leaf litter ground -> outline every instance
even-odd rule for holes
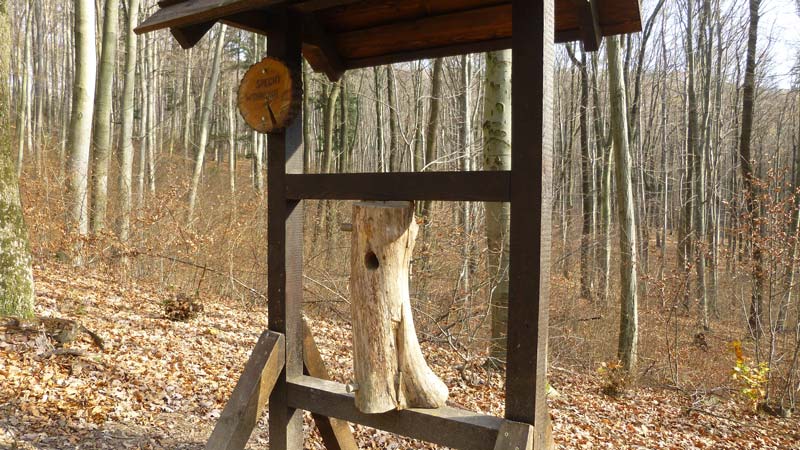
[[[87,338],[71,344],[73,349],[86,351],[84,356],[52,355],[52,344],[43,336],[0,332],[0,449],[202,449],[257,339],[266,324],[266,310],[221,299],[204,299],[205,313],[190,322],[172,322],[163,318],[163,302],[171,295],[149,285],[121,285],[112,276],[48,263],[35,269],[37,284],[37,311],[38,315],[73,318],[105,338],[106,350],[99,353]],[[800,449],[800,421],[796,418],[785,419],[749,415],[734,399],[712,397],[698,400],[671,390],[641,387],[630,395],[616,400],[601,393],[601,381],[596,374],[553,367],[549,378],[559,394],[549,399],[558,449]],[[429,363],[451,388],[450,405],[499,416],[504,404],[502,376],[475,365],[458,371],[459,357],[448,349],[423,344]],[[350,327],[336,321],[312,319],[315,336],[333,378],[344,383],[351,379]],[[360,448],[381,449],[437,448],[431,445],[360,426],[355,429]],[[248,448],[269,448],[265,416],[252,435]],[[306,449],[324,448],[308,414],[306,418]]]

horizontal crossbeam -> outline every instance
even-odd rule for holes
[[[448,407],[436,409],[411,409],[378,414],[363,414],[356,408],[353,395],[346,392],[346,386],[339,383],[304,376],[290,380],[288,387],[288,400],[291,407],[387,431],[393,433],[442,445],[453,448],[467,450],[484,450],[494,448],[499,431],[505,420],[500,418]]]
[[[510,171],[487,171],[485,172],[442,172],[396,173],[330,174],[316,174],[286,175],[286,198],[294,200],[310,199],[327,200],[368,200],[379,201],[402,200],[470,201],[491,202],[510,202]]]

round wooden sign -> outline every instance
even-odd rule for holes
[[[243,77],[238,92],[238,104],[241,115],[247,124],[255,130],[264,133],[272,133],[282,131],[296,115],[301,103],[302,93],[300,77],[292,72],[284,63],[275,58],[267,57],[250,68]]]

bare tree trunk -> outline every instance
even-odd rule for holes
[[[17,134],[18,132],[18,145],[16,174],[18,179],[21,177],[24,160],[25,148],[26,140],[28,143],[28,151],[32,153],[33,149],[29,138],[33,135],[31,112],[31,99],[33,79],[32,42],[33,28],[33,0],[28,0],[26,25],[24,39],[24,59],[21,63],[20,71],[22,75],[23,79],[21,94],[22,101],[20,107]]]
[[[12,153],[11,134],[11,119],[10,114],[12,102],[7,81],[11,76],[11,54],[12,42],[7,0],[0,0],[0,79],[4,80],[0,85],[0,317],[10,315],[28,317],[32,316],[35,296],[28,236],[21,203],[17,174]]]
[[[512,51],[488,52],[486,59],[486,87],[484,109],[484,170],[511,170],[511,93]],[[486,203],[486,231],[488,250],[487,267],[491,280],[491,332],[492,336],[491,357],[503,360],[506,355],[506,334],[508,319],[508,274],[509,252],[510,205],[506,203]]]
[[[438,140],[440,124],[440,116],[441,102],[443,83],[443,58],[437,58],[434,62],[432,78],[429,118],[425,141],[426,145],[425,158],[425,164],[426,170],[435,161],[438,156]],[[423,201],[420,214],[424,221],[428,221],[432,203],[431,201]]]
[[[396,91],[396,80],[392,64],[386,66],[387,84],[387,97],[389,109],[389,132],[390,172],[396,172],[401,170],[402,155],[399,150],[398,143],[399,124],[398,115],[398,105]]]
[[[138,24],[139,0],[130,0],[128,7],[128,21],[126,31],[126,51],[122,100],[122,121],[120,137],[120,148],[119,159],[120,171],[118,180],[120,212],[117,227],[117,231],[119,239],[123,245],[127,244],[130,234],[130,229],[132,205],[133,155],[134,149],[133,140],[134,111],[136,75],[136,62],[138,50],[138,40],[133,30]]]
[[[618,354],[624,368],[631,375],[635,374],[638,350],[638,309],[636,228],[633,190],[631,176],[631,160],[628,143],[626,92],[622,76],[623,71],[618,39],[615,35],[607,39],[607,47],[609,74],[609,86],[613,140],[615,159],[615,175],[617,187],[618,218],[620,225],[620,239],[621,315]]]
[[[88,198],[89,165],[91,141],[92,117],[93,117],[97,59],[95,51],[95,13],[93,0],[75,0],[75,42],[76,46],[75,75],[73,90],[73,102],[68,143],[69,157],[67,187],[69,194],[68,221],[67,219],[68,230],[81,236],[87,235],[89,230]],[[73,257],[73,264],[83,264],[79,252]]]
[[[575,56],[571,46],[567,46],[567,51],[574,64],[580,69],[580,109],[579,113],[580,125],[581,169],[582,222],[580,257],[580,294],[582,298],[593,299],[593,285],[590,270],[590,251],[592,224],[592,219],[594,215],[591,187],[592,168],[589,141],[589,125],[588,121],[589,101],[589,76],[587,68],[586,52],[582,50],[580,62]]]
[[[112,131],[111,127],[112,111],[112,96],[114,72],[116,60],[118,33],[118,22],[119,0],[106,0],[105,5],[101,55],[95,107],[96,111],[94,129],[94,152],[92,156],[92,188],[91,229],[94,234],[104,229],[107,207],[108,173],[109,160],[111,155]]]
[[[231,89],[228,96],[228,117],[229,139],[229,187],[232,198],[235,202],[236,184],[236,132],[235,128],[236,124],[236,108],[234,100],[235,92]]]
[[[687,143],[689,159],[692,169],[692,185],[691,208],[693,217],[692,221],[694,229],[692,233],[694,246],[695,265],[697,277],[697,288],[696,297],[699,307],[702,327],[707,330],[709,326],[705,276],[706,268],[706,235],[704,210],[705,206],[705,168],[704,147],[700,133],[698,121],[698,104],[696,90],[696,70],[694,46],[694,0],[687,0],[687,35],[686,40],[688,71],[688,83],[687,90],[688,108]]]
[[[757,198],[759,194],[755,175],[752,168],[751,153],[751,143],[753,128],[753,114],[755,106],[755,76],[756,64],[760,0],[749,0],[749,7],[750,15],[747,48],[746,67],[744,83],[742,87],[743,97],[741,132],[739,152],[739,161],[741,169],[745,195],[745,204],[750,223],[752,238],[759,232],[760,226],[758,218],[760,214]],[[762,332],[763,299],[765,283],[762,249],[757,239],[752,239],[752,257],[754,262],[753,275],[754,282],[749,317],[749,325],[752,333],[758,338]]]
[[[194,219],[194,215],[199,187],[205,156],[211,121],[211,116],[215,97],[220,76],[222,55],[227,27],[223,24],[218,31],[211,76],[207,84],[207,89],[205,94],[201,113],[199,145],[196,155],[189,196],[189,209],[187,223],[191,224]]]

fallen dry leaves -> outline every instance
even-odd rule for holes
[[[0,449],[202,449],[266,321],[266,311],[220,299],[204,298],[205,313],[188,323],[164,320],[162,304],[172,294],[144,286],[122,285],[108,275],[49,264],[36,268],[38,315],[73,318],[101,335],[107,342],[106,351],[98,354],[87,338],[71,346],[88,352],[86,356],[48,355],[52,348],[44,336],[28,336],[10,333],[0,334]],[[739,404],[728,398],[704,399],[698,403],[680,392],[642,387],[629,397],[614,399],[603,395],[596,374],[552,367],[550,378],[559,395],[550,399],[557,447],[565,449],[793,449],[800,449],[800,420],[748,416]],[[501,415],[504,401],[502,375],[473,366],[457,371],[458,358],[448,349],[424,345],[430,364],[451,388],[451,404],[478,412]],[[347,383],[351,375],[350,327],[337,322],[318,319],[312,321],[316,338],[334,380]],[[361,448],[437,448],[431,445],[363,427],[355,427]],[[264,419],[250,441],[251,448],[266,448],[269,442]],[[310,418],[306,417],[306,448],[323,448]]]

